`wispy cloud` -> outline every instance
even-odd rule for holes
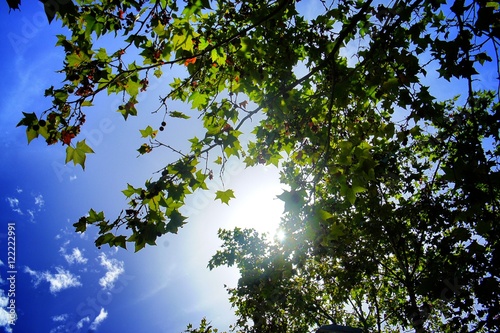
[[[116,281],[121,274],[124,273],[124,265],[123,261],[120,261],[116,259],[108,259],[104,253],[99,254],[100,264],[107,270],[104,276],[99,280],[99,284],[105,289],[112,289]]]
[[[84,240],[88,239],[88,235],[86,232],[82,232],[77,234],[73,226],[74,221],[67,219],[68,226],[65,226],[58,231],[60,232],[55,235],[55,239],[59,239],[63,238],[66,239],[71,238],[71,239],[77,236],[81,239],[85,239]]]
[[[30,221],[32,221],[33,223],[35,216],[34,211],[30,209],[28,209],[27,212],[30,217]]]
[[[66,327],[65,325],[60,325],[50,330],[49,333],[59,333],[64,332],[64,331]]]
[[[33,282],[36,288],[40,283],[41,281],[45,281],[49,283],[50,286],[49,289],[51,293],[55,294],[62,290],[67,289],[73,287],[77,287],[82,285],[79,279],[81,277],[73,275],[70,271],[65,270],[61,267],[56,267],[56,273],[51,273],[47,271],[43,272],[35,271],[26,266],[24,271],[29,274],[33,277]]]
[[[4,328],[5,332],[10,333],[12,332],[12,329],[10,325],[11,319],[9,311],[7,308],[8,303],[8,299],[4,294],[4,290],[0,289],[0,327]]]
[[[43,196],[40,194],[34,197],[35,203],[35,205],[39,208],[37,209],[41,209],[44,206],[45,202]]]
[[[70,264],[77,263],[82,264],[86,264],[88,260],[88,259],[84,257],[80,249],[76,247],[75,249],[74,247],[71,254],[66,254],[66,249],[63,247],[61,247],[60,250],[66,261]]]
[[[91,324],[89,328],[91,330],[96,330],[99,325],[107,318],[108,314],[108,312],[103,308],[102,307],[98,316],[97,316]]]
[[[8,202],[11,209],[20,215],[25,215],[29,216],[30,221],[33,222],[35,221],[35,214],[37,211],[41,211],[45,204],[44,197],[40,194],[37,195],[31,194],[34,199],[34,206],[36,207],[25,209],[24,212],[20,205],[21,201],[18,197],[12,196],[6,197],[6,201]],[[16,192],[19,194],[23,193],[23,190],[17,187]],[[23,201],[24,203],[24,198]]]
[[[53,316],[52,319],[54,322],[59,322],[67,320],[68,316],[68,314],[62,314],[61,315]]]
[[[14,212],[16,212],[21,215],[24,215],[22,211],[19,207],[19,199],[18,199],[14,197],[7,197],[6,199],[8,202],[11,208]]]
[[[86,323],[90,322],[90,318],[88,316],[81,319],[81,320],[77,322],[76,326],[79,330],[80,329],[83,327],[84,323]]]

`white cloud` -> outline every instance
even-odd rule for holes
[[[36,288],[40,282],[42,278],[41,279],[41,274],[31,269],[27,266],[26,266],[24,271],[29,274],[34,278],[33,282],[35,286]]]
[[[57,333],[64,332],[64,329],[67,327],[64,325],[60,325],[50,330],[49,333]]]
[[[90,318],[88,316],[83,318],[76,324],[76,326],[79,330],[80,329],[83,327],[84,323],[86,323],[90,322]]]
[[[76,276],[61,267],[57,267],[55,268],[57,272],[53,274],[47,271],[45,272],[40,272],[32,270],[26,266],[24,271],[29,274],[34,278],[33,282],[36,288],[41,281],[45,281],[49,283],[50,286],[49,289],[51,293],[55,294],[60,291],[72,287],[77,287],[82,285],[79,280],[79,276]]]
[[[99,284],[105,289],[113,289],[114,285],[120,274],[124,273],[124,265],[123,261],[119,261],[116,259],[108,259],[104,253],[99,255],[100,265],[104,267],[107,271],[105,275],[99,280]]]
[[[42,208],[45,204],[44,198],[41,194],[37,195],[36,196],[32,194],[34,198],[34,204],[36,208],[27,209],[26,208],[24,212],[20,207],[20,201],[18,198],[14,197],[7,197],[6,200],[9,204],[9,205],[12,210],[20,215],[28,215],[31,222],[35,222],[35,213],[42,210]],[[17,187],[16,192],[19,194],[23,192],[23,190],[18,188]]]
[[[70,264],[77,263],[82,264],[86,264],[88,260],[87,258],[83,257],[83,255],[81,251],[77,248],[73,248],[73,250],[71,254],[66,254],[66,251],[64,247],[60,247],[60,251],[63,255],[66,261]]]
[[[4,294],[4,290],[0,289],[0,327],[4,328],[5,332],[10,333],[12,332],[12,328],[10,327],[11,317],[8,309],[7,308],[8,303],[8,299]]]
[[[30,209],[28,209],[27,212],[30,217],[30,221],[33,222],[34,222],[34,216],[35,218],[34,213],[34,211]]]
[[[89,329],[89,333],[91,331],[95,331],[100,324],[107,318],[108,314],[108,312],[103,308],[101,308],[100,312],[95,319],[91,322],[89,315],[83,318],[79,321],[77,322],[76,327],[79,330],[83,328],[84,324],[89,323],[90,323]]]
[[[19,207],[19,199],[11,197],[7,197],[6,200],[8,201],[11,208],[14,212],[16,212],[21,215],[25,215],[23,213]]]
[[[45,203],[42,195],[41,194],[37,196],[35,196],[34,200],[35,198],[35,205],[39,208],[37,209],[41,209],[44,205]]]
[[[12,208],[17,207],[19,204],[19,200],[16,198],[7,197],[7,201],[8,201],[11,207]]]
[[[68,316],[68,314],[60,314],[62,315],[53,316],[52,319],[54,322],[58,322],[67,320]]]
[[[108,314],[108,312],[103,308],[102,307],[98,316],[97,316],[91,324],[90,327],[91,330],[96,330],[99,325],[107,318]]]
[[[55,274],[51,274],[47,272],[43,274],[45,278],[50,284],[50,290],[53,294],[65,289],[72,287],[81,286],[81,284],[79,281],[79,277],[74,275],[68,271],[67,271],[60,267],[56,267],[57,273]]]

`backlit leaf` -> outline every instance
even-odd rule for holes
[[[216,195],[215,199],[217,199],[221,200],[222,203],[229,204],[230,199],[235,198],[234,193],[234,191],[230,189],[229,189],[225,191],[219,191],[221,190],[216,191]]]

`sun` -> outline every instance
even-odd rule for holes
[[[284,203],[276,197],[283,192],[283,185],[279,183],[278,170],[269,168],[270,169],[262,169],[251,173],[251,177],[246,178],[245,183],[239,184],[236,194],[236,199],[233,199],[230,204],[231,213],[229,218],[231,226],[243,228],[252,228],[261,233],[267,233],[270,239],[276,237],[281,241],[284,237],[283,231],[279,231],[279,225],[284,209]]]
[[[275,233],[274,236],[277,241],[281,243],[283,243],[286,239],[286,235],[284,231],[280,228],[278,228]]]

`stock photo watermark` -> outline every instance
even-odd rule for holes
[[[16,257],[16,224],[10,221],[7,225],[7,273],[8,277],[6,278],[8,286],[7,296],[8,300],[7,304],[6,309],[8,313],[8,321],[9,325],[15,325],[17,319],[16,304],[16,280],[17,276]]]

